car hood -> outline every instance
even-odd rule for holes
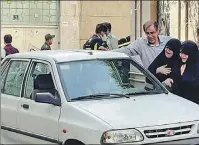
[[[152,126],[170,124],[183,122],[194,121],[199,120],[199,109],[199,105],[170,93],[168,94],[145,95],[128,98],[120,98],[108,99],[96,100],[82,101],[72,102],[76,105],[96,116],[106,122],[114,128],[120,128],[141,127]]]

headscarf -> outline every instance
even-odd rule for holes
[[[158,74],[157,76],[156,72],[156,69],[161,66],[166,65],[167,65],[168,68],[172,68],[174,66],[175,62],[176,61],[178,60],[181,46],[181,42],[177,39],[173,38],[174,39],[170,39],[166,44],[163,50],[154,60],[149,67],[148,70],[160,80],[161,82],[168,78],[168,76],[162,74]],[[167,58],[165,55],[165,49],[168,48],[173,51],[173,56],[171,58]]]
[[[182,45],[181,52],[187,55],[188,55],[188,60],[187,58],[186,64],[190,65],[192,66],[196,64],[198,52],[198,48],[196,43],[190,40],[188,40],[182,43]]]
[[[183,97],[199,104],[198,94],[199,92],[198,87],[199,89],[199,78],[197,65],[198,49],[196,43],[192,41],[188,40],[182,43],[181,52],[188,55],[188,58],[186,62],[184,64],[182,61],[180,57],[179,58],[176,62],[175,66],[172,72],[172,78],[174,81],[172,93]],[[181,66],[186,63],[186,67],[184,71],[183,75],[181,75]]]
[[[166,48],[168,48],[173,51],[173,55],[172,58],[175,58],[179,56],[179,54],[181,46],[181,42],[177,39],[173,38],[175,39],[170,39],[166,44],[164,48],[164,51],[161,52],[164,53],[165,58],[166,57],[164,52]]]
[[[176,75],[177,75],[176,78],[181,77],[180,73],[180,69],[183,64],[186,64],[186,68],[183,74],[187,76],[186,77],[188,80],[188,76],[193,78],[196,74],[197,64],[196,66],[198,54],[198,49],[196,43],[190,40],[189,40],[182,42],[181,52],[188,55],[188,58],[186,62],[184,63],[180,57],[178,59],[176,62],[174,70]]]

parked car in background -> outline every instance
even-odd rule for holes
[[[52,50],[48,51],[38,51],[14,54],[7,56],[3,61],[1,65],[1,83],[1,144],[8,144],[15,143],[24,144],[47,144],[51,143],[55,144],[72,145],[101,144],[158,144],[162,143],[173,144],[198,144],[199,140],[199,106],[192,102],[172,94],[150,73],[133,59],[125,54],[117,52],[111,52],[83,50]],[[150,84],[145,82],[146,79],[150,81]],[[136,70],[136,72],[131,72],[131,70]]]

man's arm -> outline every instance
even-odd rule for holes
[[[136,39],[138,40],[136,40],[128,45],[129,46],[125,46],[118,49],[112,50],[114,51],[121,52],[126,54],[130,56],[141,55],[141,51],[140,48],[141,50],[140,43],[139,41],[141,40]]]
[[[114,49],[119,49],[118,43],[118,39],[114,36],[112,36],[111,43],[110,44],[113,50]]]
[[[13,48],[15,49],[15,53],[19,53],[19,50],[17,48]]]

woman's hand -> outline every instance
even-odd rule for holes
[[[105,51],[108,51],[108,49],[102,46],[101,47],[100,45],[99,50]]]
[[[156,74],[160,73],[166,75],[170,73],[171,73],[171,68],[166,68],[167,65],[164,65],[156,69]]]
[[[170,87],[171,87],[174,82],[173,81],[171,78],[167,78],[169,79],[166,79],[163,83]]]

